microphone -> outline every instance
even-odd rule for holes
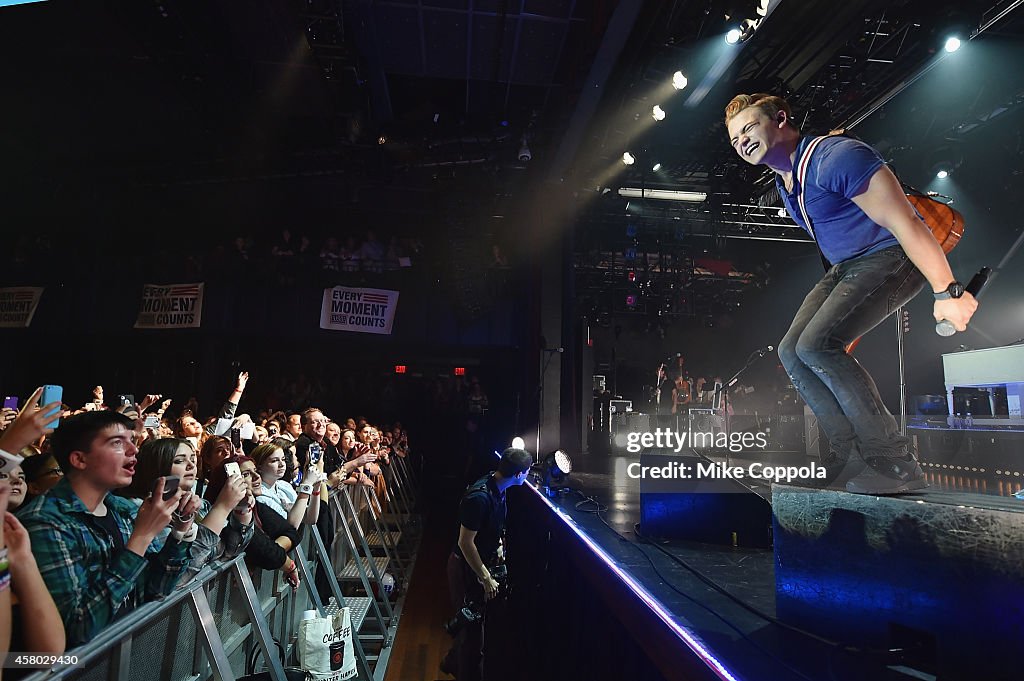
[[[965,288],[965,291],[971,293],[972,296],[977,297],[985,286],[992,271],[990,267],[984,267],[976,273]],[[935,330],[938,335],[945,337],[953,335],[956,331],[954,326],[949,320],[941,320],[936,323]]]

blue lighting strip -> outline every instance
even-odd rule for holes
[[[546,495],[531,484],[527,484],[542,501],[557,515],[562,518],[565,523],[630,589],[638,597],[666,624],[682,639],[691,650],[715,672],[719,678],[730,681],[739,681],[691,632],[679,624],[673,617],[647,590],[616,564],[614,560],[585,533],[570,516],[550,502]]]

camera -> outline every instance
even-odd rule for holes
[[[310,464],[318,464],[323,453],[322,447],[316,443],[311,443],[308,448],[308,458]]]
[[[478,623],[483,619],[485,604],[469,600],[464,607],[458,610],[454,616],[443,625],[445,630],[452,638],[456,637],[466,625]],[[507,596],[507,567],[503,564],[489,570],[491,576],[498,584],[498,594],[496,598]]]
[[[445,631],[453,638],[457,636],[467,624],[479,622],[483,616],[482,607],[474,602],[470,602],[456,613],[456,615],[444,624]]]

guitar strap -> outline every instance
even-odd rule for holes
[[[818,248],[822,263],[826,271],[831,268],[831,264],[822,252],[813,228],[812,222],[807,212],[805,204],[805,183],[811,157],[816,147],[829,136],[821,136],[811,140],[801,157],[796,169],[796,181],[798,185],[798,192],[797,200],[803,221]]]

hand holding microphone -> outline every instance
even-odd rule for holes
[[[964,296],[935,301],[933,314],[937,322],[935,329],[938,335],[947,337],[958,331],[966,330],[966,325],[977,308],[978,304],[975,298],[980,295],[991,274],[991,268],[985,267],[975,274],[964,290]],[[953,319],[947,319],[945,315],[951,315]]]

